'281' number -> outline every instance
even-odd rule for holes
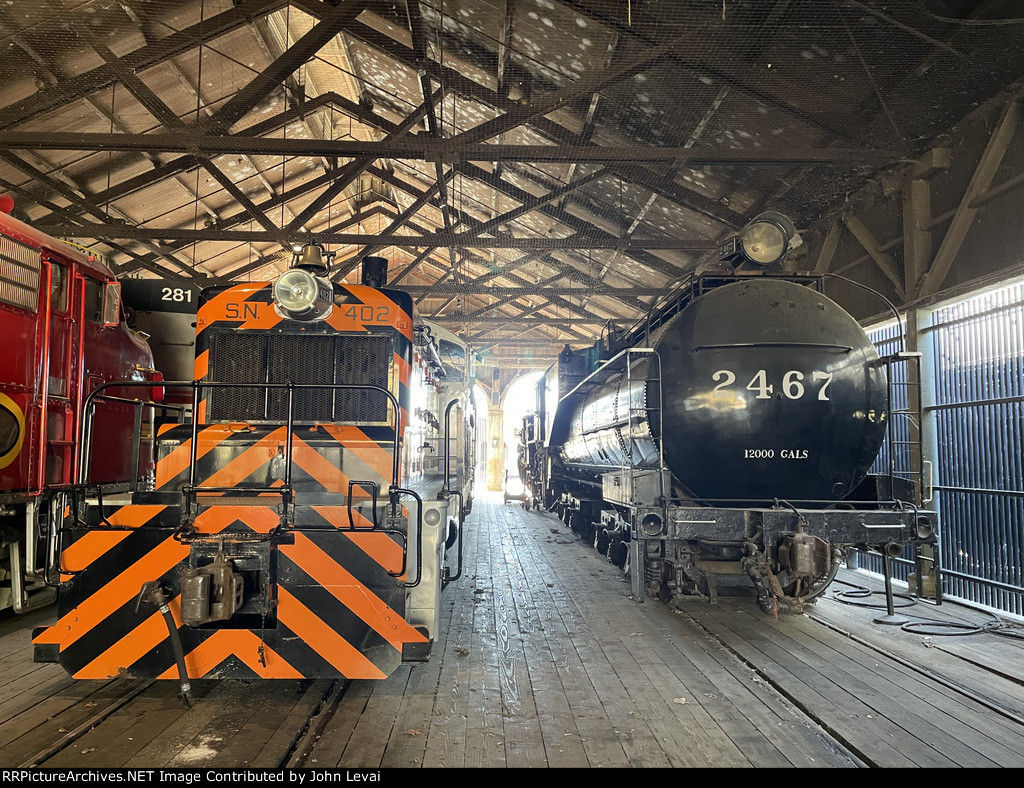
[[[796,370],[790,370],[784,374],[781,384],[781,391],[789,399],[794,400],[802,398],[806,391],[805,381],[806,377],[804,373]],[[774,385],[768,382],[767,372],[763,369],[758,371],[746,386],[747,390],[756,392],[756,399],[770,399],[775,391]],[[833,378],[833,374],[821,371],[813,371],[810,376],[810,383],[823,383],[817,391],[817,400],[822,401],[829,401],[827,390]],[[730,370],[719,370],[712,375],[713,380],[719,384],[713,391],[713,395],[736,382],[736,375]]]
[[[189,289],[181,288],[161,287],[161,301],[170,301],[179,303],[183,302],[187,302],[191,303],[192,299],[192,291]]]

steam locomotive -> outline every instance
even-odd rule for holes
[[[858,546],[897,556],[905,545],[933,540],[937,513],[922,509],[916,483],[893,472],[867,473],[897,420],[920,419],[913,406],[894,408],[894,373],[918,362],[917,355],[903,352],[882,359],[858,323],[823,293],[823,276],[786,274],[777,271],[796,233],[789,219],[770,212],[759,217],[720,250],[736,270],[694,277],[689,287],[633,331],[590,351],[574,352],[567,348],[538,384],[536,409],[523,424],[520,468],[536,502],[558,512],[569,525],[628,571],[635,597],[656,596],[667,602],[695,593],[716,600],[723,585],[752,580],[762,609],[771,614],[802,611],[834,578],[845,547]]]
[[[102,678],[121,675],[178,679],[183,699],[190,700],[190,679],[336,677],[380,680],[405,661],[426,659],[439,627],[441,588],[461,574],[462,528],[471,504],[475,426],[471,397],[475,356],[463,342],[420,321],[409,294],[385,287],[387,260],[365,257],[362,285],[336,284],[328,278],[332,254],[313,242],[296,251],[289,269],[273,281],[218,285],[201,292],[195,326],[194,379],[163,384],[191,392],[191,404],[155,431],[155,479],[120,494],[95,480],[84,459],[79,484],[65,497],[68,514],[53,552],[59,555],[58,621],[34,636],[37,660],[58,661],[74,678]],[[85,446],[101,440],[98,421],[85,426]]]
[[[125,325],[119,286],[109,268],[93,256],[46,235],[0,211],[0,331],[6,340],[0,359],[0,608],[22,612],[53,601],[53,591],[45,576],[47,536],[54,518],[47,506],[46,490],[72,484],[77,433],[82,419],[82,399],[99,385],[114,380],[151,381],[160,377],[153,369],[153,358],[144,337]],[[98,404],[112,442],[93,458],[94,476],[107,482],[137,477],[152,471],[152,457],[132,454],[130,436],[135,423],[136,405],[110,396]]]

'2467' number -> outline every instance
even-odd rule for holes
[[[781,384],[781,391],[789,399],[794,400],[802,398],[806,394],[805,373],[795,370],[785,372]],[[744,388],[757,393],[755,399],[770,399],[774,393],[775,388],[774,384],[769,383],[767,372],[761,368]],[[810,382],[823,384],[817,389],[817,400],[822,401],[829,401],[827,390],[833,379],[833,373],[815,370],[810,374]],[[729,370],[720,370],[712,374],[713,380],[718,383],[713,391],[713,395],[735,383],[736,379],[736,374]]]

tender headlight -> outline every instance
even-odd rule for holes
[[[664,528],[664,524],[661,517],[655,513],[650,513],[642,518],[640,525],[644,536],[653,537],[663,534]]]
[[[780,262],[791,248],[791,244],[797,236],[796,229],[792,221],[785,215],[772,211],[766,211],[753,218],[739,233],[721,242],[718,247],[719,258],[736,266],[746,263],[762,268],[769,268]]]
[[[769,221],[755,221],[745,228],[741,236],[741,243],[744,255],[754,264],[764,266],[769,266],[783,257],[787,250],[788,239],[782,228],[776,223]]]
[[[329,282],[314,275],[308,271],[300,269],[292,269],[281,275],[274,285],[274,296],[275,306],[279,314],[286,318],[302,320],[318,320],[326,318],[333,308],[333,289]]]

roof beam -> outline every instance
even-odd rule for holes
[[[376,159],[372,156],[364,156],[355,159],[344,167],[335,180],[288,225],[285,232],[294,233],[369,168]],[[384,142],[402,139],[426,116],[432,97],[428,99],[411,113],[387,135]]]
[[[491,233],[502,225],[533,212],[542,207],[556,201],[573,192],[607,175],[608,168],[600,168],[587,175],[579,178],[569,183],[552,190],[547,194],[536,197],[531,197],[516,208],[480,224],[467,231],[454,236],[454,242],[462,244],[471,244],[478,240],[482,234]]]
[[[120,62],[131,71],[140,72],[211,41],[234,30],[241,28],[258,18],[287,7],[291,0],[248,0],[243,4],[237,4],[228,10],[145,46],[120,58]],[[35,117],[80,99],[89,94],[106,88],[119,81],[116,69],[107,63],[92,70],[59,82],[3,109],[0,119],[0,128],[11,128]]]
[[[176,133],[187,132],[189,127],[137,75],[122,62],[88,26],[65,8],[61,0],[45,0],[50,5],[70,20],[78,36],[108,64],[135,99],[167,130]],[[195,155],[203,167],[265,230],[278,233],[278,227],[219,169],[209,157],[200,152]]]
[[[369,0],[344,0],[337,6],[322,3],[321,21],[254,78],[248,85],[236,93],[209,118],[203,121],[204,127],[213,132],[225,133],[239,120],[247,114],[261,101],[311,58],[361,13],[369,5]]]
[[[218,228],[172,228],[142,227],[112,221],[106,224],[85,223],[77,225],[46,224],[40,228],[50,233],[79,238],[136,240],[163,240],[185,242],[213,241],[254,242],[275,242],[280,240],[280,231],[252,230],[226,230]],[[571,249],[603,249],[630,250],[657,249],[691,251],[706,251],[716,248],[715,242],[698,239],[682,239],[665,237],[620,239],[608,234],[578,234],[554,238],[536,237],[520,238],[504,235],[494,238],[476,238],[458,247],[533,250]],[[363,245],[381,247],[417,248],[426,246],[443,247],[450,245],[451,237],[441,232],[430,232],[422,235],[370,234],[346,234],[317,232],[317,238],[322,243]]]
[[[906,293],[894,260],[891,256],[883,250],[881,245],[864,223],[857,217],[848,213],[842,216],[843,222],[866,251],[878,267],[892,283],[897,294],[906,303]]]
[[[78,185],[67,185],[58,179],[40,171],[13,154],[0,152],[0,158],[27,175],[34,184],[42,184],[55,193],[66,199],[82,213],[92,215],[106,222],[116,223],[105,210],[98,205],[96,200]],[[159,245],[147,242],[144,244],[153,252],[154,256],[166,259],[182,271],[189,271],[191,265],[176,258],[173,250],[162,249]],[[49,208],[66,222],[71,231],[81,223],[81,214],[72,214],[65,209],[58,209],[50,203]],[[29,195],[35,202],[40,202],[40,198],[35,195]],[[70,234],[52,233],[66,237],[75,237]],[[27,194],[25,190],[14,187],[20,193]],[[128,252],[133,256],[139,257],[136,253]],[[99,227],[107,225],[93,225]]]
[[[476,279],[465,283],[445,283],[442,287],[435,284],[427,285],[403,285],[401,289],[414,295],[435,295],[443,296],[480,295],[514,299],[531,296],[550,297],[554,294],[569,297],[612,296],[618,298],[627,298],[631,296],[660,296],[665,294],[664,288],[638,286],[629,288],[605,286],[561,287],[542,286],[540,282],[536,286],[506,287],[485,286]],[[564,277],[562,272],[550,278],[554,282]],[[491,310],[498,304],[483,307],[481,311]]]
[[[674,65],[702,77],[713,79],[769,106],[774,107],[800,120],[848,141],[860,142],[851,131],[851,126],[842,124],[842,118],[825,118],[812,115],[787,102],[782,98],[760,89],[728,73],[716,65],[688,59],[674,52],[670,57]],[[648,27],[648,32],[641,32],[640,26],[608,15],[595,12],[590,5],[579,0],[560,0],[560,2],[586,18],[599,22],[620,35],[624,41],[628,41],[641,48],[655,46],[660,44],[654,33],[658,28]],[[690,34],[697,35],[697,31]]]
[[[974,204],[978,197],[988,190],[1019,125],[1019,98],[1015,93],[1007,102],[986,147],[927,272],[920,278],[919,291],[924,297],[937,293],[948,274],[978,211]]]
[[[610,67],[598,73],[585,76],[561,89],[540,97],[531,103],[515,105],[504,114],[476,126],[452,138],[453,142],[460,144],[478,143],[530,122],[532,119],[546,115],[560,108],[580,95],[593,94],[604,88],[647,70],[657,61],[671,52],[682,36],[658,46],[645,49],[642,55],[626,63]]]
[[[587,325],[603,326],[610,323],[616,325],[631,325],[635,323],[635,319],[608,319],[597,317],[582,316],[574,318],[559,317],[555,318],[537,317],[522,319],[522,331],[541,326],[569,328],[574,326]],[[441,323],[469,323],[482,326],[495,326],[506,325],[513,321],[519,324],[520,317],[476,317],[468,320],[466,316],[456,315],[442,316],[428,318]]]
[[[0,149],[66,150],[108,152],[112,150],[216,155],[246,153],[281,156],[333,156],[346,157],[371,156],[375,158],[438,161],[451,164],[472,162],[515,161],[545,163],[607,163],[664,162],[696,165],[719,164],[776,164],[780,165],[865,163],[887,165],[901,162],[905,157],[898,151],[867,148],[780,148],[775,150],[749,148],[698,149],[693,147],[520,145],[458,144],[456,138],[436,139],[421,137],[389,141],[287,139],[262,137],[214,136],[203,134],[119,134],[76,132],[0,132]]]
[[[545,204],[538,209],[542,214],[568,227],[578,230],[586,229],[594,238],[600,238],[608,242],[608,246],[596,247],[580,245],[573,248],[612,248],[624,251],[632,250],[630,257],[646,267],[663,273],[672,279],[680,275],[681,268],[656,256],[639,252],[643,249],[666,248],[651,246],[636,246],[636,239],[623,238],[608,232],[585,220],[577,217],[565,210]],[[527,202],[532,196],[527,192],[481,168],[468,164],[461,167],[462,174],[486,184],[521,203]],[[715,246],[711,241],[703,241],[701,247],[688,247],[686,251],[704,251]]]
[[[410,26],[414,53],[418,62],[425,63],[428,59],[426,33],[419,0],[405,0]],[[454,176],[454,168],[449,168],[449,174],[445,174],[442,161],[438,160],[434,162],[435,172],[435,183],[438,196],[438,207],[441,212],[444,232],[449,235],[452,231],[452,223],[449,211],[449,203],[447,187],[450,178]],[[424,68],[419,68],[417,72],[422,97],[427,109],[428,133],[432,139],[441,139],[444,135],[439,125],[432,93],[431,79]],[[449,244],[448,251],[450,270],[456,270],[455,249]]]

